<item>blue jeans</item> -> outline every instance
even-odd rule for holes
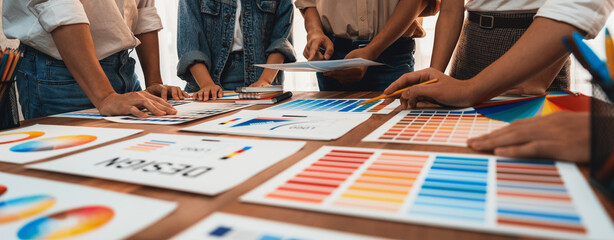
[[[225,66],[220,77],[221,87],[225,90],[230,91],[234,91],[237,87],[241,87],[245,86],[244,69],[244,65],[243,52],[234,52],[230,54]],[[194,80],[190,79],[186,84],[185,91],[190,93],[199,91],[200,87],[198,85]]]
[[[407,47],[400,51],[391,46],[380,55],[376,61],[387,64],[389,66],[369,66],[361,81],[349,84],[344,84],[335,79],[325,76],[321,73],[316,74],[320,91],[383,91],[393,82],[406,73],[413,72],[414,68],[414,63],[413,53],[415,50],[415,43],[413,38],[401,38],[392,45]],[[335,43],[335,50],[330,60],[343,59],[353,49],[340,49]],[[370,42],[365,41],[355,40],[356,45]],[[334,44],[335,38],[329,36]]]
[[[21,44],[20,49],[25,52],[23,57],[16,72],[19,101],[21,105],[24,118],[28,119],[91,108],[95,107],[94,106],[70,73],[64,62],[49,56],[35,49]],[[135,71],[135,60],[129,57],[129,51],[123,50],[99,61],[109,80],[111,85],[116,92],[120,94],[142,90]]]

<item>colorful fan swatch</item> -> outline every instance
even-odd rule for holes
[[[362,105],[357,105],[360,103],[368,99],[299,99],[264,109],[264,111],[318,111],[331,112],[354,113],[364,113],[383,114],[387,114],[391,112],[400,105],[400,101],[396,100],[388,105],[383,104],[384,100],[377,101]]]
[[[570,163],[516,159],[506,159],[485,155],[458,154],[324,146],[285,171],[242,197],[242,201],[377,219],[433,225],[491,232],[526,235],[549,238],[607,238],[614,235],[614,229],[611,222],[575,165]]]
[[[508,125],[508,123],[487,118],[469,107],[468,109],[452,110],[405,110],[400,112],[394,117],[363,139],[363,141],[374,142],[383,142],[413,144],[448,145],[465,147],[469,138],[486,134]]]
[[[47,195],[31,195],[7,200],[3,201],[0,201],[0,225],[6,223],[16,221],[34,216],[41,213],[55,205],[56,201],[54,197]]]
[[[590,111],[590,97],[581,94],[577,94],[567,91],[558,91],[546,95],[506,101],[492,102],[479,105],[474,107],[479,113],[484,115],[489,118],[507,122],[512,122],[516,120],[538,116],[544,116],[559,111],[584,112]]]
[[[38,131],[32,131],[28,132],[17,132],[2,134],[0,134],[0,144],[4,144],[13,143],[24,141],[39,137],[45,134],[44,132]],[[14,139],[2,141],[1,139],[6,138],[13,138],[15,137],[19,137],[16,139]]]
[[[17,234],[20,239],[63,239],[80,235],[94,230],[101,227],[113,219],[114,213],[112,209],[105,206],[85,206],[56,213],[36,219],[32,221],[20,229]]]
[[[89,143],[97,139],[97,137],[92,135],[71,135],[67,136],[62,136],[32,141],[13,146],[10,150],[14,152],[29,152],[46,151],[62,149],[73,147]]]

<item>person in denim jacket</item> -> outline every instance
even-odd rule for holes
[[[215,99],[223,96],[223,90],[233,90],[237,87],[246,86],[265,86],[282,83],[282,73],[278,74],[277,70],[257,68],[252,65],[264,63],[275,64],[296,61],[292,43],[293,5],[290,0],[181,0],[179,4],[178,18],[178,49],[179,61],[177,69],[178,76],[187,82],[185,89],[188,92],[196,92],[193,97],[197,100]]]

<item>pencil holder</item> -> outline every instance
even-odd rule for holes
[[[5,81],[1,82],[0,89],[0,130],[5,129],[17,127],[19,126],[19,116],[17,103],[17,99],[15,89],[15,81],[13,80],[11,81]]]
[[[597,188],[598,188],[614,202],[614,106],[611,102],[611,99],[614,99],[614,88],[609,86],[605,86],[594,82],[593,87],[593,98],[591,98],[591,155],[590,170],[591,180]]]

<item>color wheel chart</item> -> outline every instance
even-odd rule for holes
[[[83,127],[36,124],[36,125],[0,132],[0,161],[5,162],[21,164],[39,160],[78,150],[125,137],[141,132],[143,130],[127,129]]]
[[[505,159],[487,155],[449,154],[441,153],[324,146],[312,154],[264,184],[241,197],[242,201],[255,203],[395,221],[441,226],[515,235],[519,233],[532,236],[569,239],[586,238],[599,239],[614,236],[614,229],[611,222],[575,165],[568,163],[545,161]]]
[[[310,239],[332,239],[341,240],[346,239],[350,240],[375,239],[362,235],[358,235],[309,227],[261,219],[231,214],[216,212],[179,235],[172,238],[176,240],[189,239],[230,239],[253,240],[287,240]]]
[[[427,144],[438,145],[465,146],[467,139],[488,133],[508,125],[508,123],[490,119],[476,112],[475,110],[468,108],[469,109],[451,110],[404,110],[399,113],[362,140],[369,142],[384,142],[414,144]]]
[[[512,122],[519,119],[527,118],[537,116],[544,116],[559,111],[586,112],[590,112],[590,97],[581,94],[577,94],[567,91],[558,91],[546,95],[505,101],[494,102],[481,104],[474,107],[478,112],[489,118],[507,122]]]
[[[267,111],[271,110],[280,111],[321,111],[332,112],[357,113],[388,114],[401,105],[398,99],[387,105],[383,104],[384,100],[381,100],[359,106],[358,103],[368,100],[366,99],[298,99],[264,109],[262,110]]]
[[[5,239],[123,239],[167,215],[176,207],[175,203],[156,200],[76,185],[10,174],[0,173],[0,180],[7,192],[0,196],[0,236]]]

